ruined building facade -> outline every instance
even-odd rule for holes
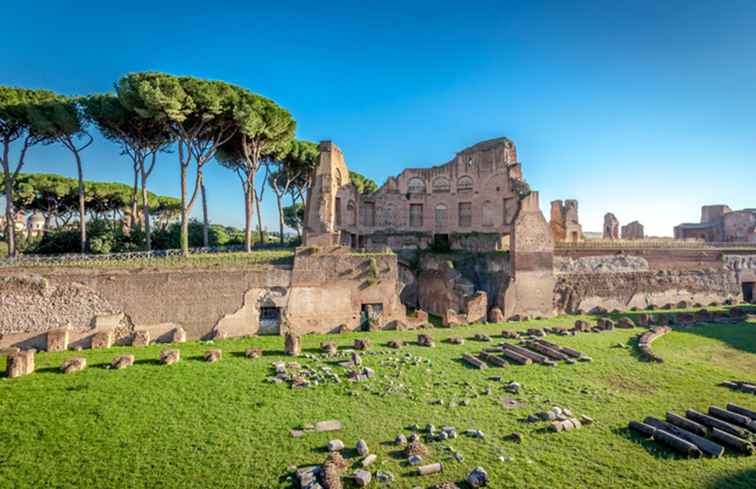
[[[579,223],[578,214],[578,201],[573,199],[563,200],[556,200],[551,202],[550,221],[550,226],[554,240],[558,242],[577,242],[582,241],[582,227]]]
[[[603,235],[603,239],[612,240],[616,240],[620,238],[620,228],[619,221],[613,213],[608,213],[604,215]]]
[[[732,211],[728,205],[708,205],[702,207],[700,223],[682,223],[674,228],[674,238],[679,239],[701,239],[711,242],[735,242],[756,243],[756,209],[744,209],[737,211]]]
[[[319,247],[337,245],[371,251],[390,249],[394,251],[425,249],[433,245],[439,248],[480,252],[507,252],[510,265],[500,279],[504,284],[498,298],[488,297],[488,306],[501,308],[505,313],[551,315],[553,311],[549,292],[553,285],[552,260],[554,244],[550,228],[539,208],[538,192],[531,192],[523,176],[515,145],[508,138],[499,138],[476,144],[457,153],[453,159],[443,164],[427,168],[408,168],[396,176],[391,176],[376,192],[361,195],[351,182],[343,153],[330,140],[320,143],[321,159],[312,181],[305,213],[305,245]]]
[[[479,246],[494,250],[507,248],[508,244],[502,237],[511,236],[521,197],[527,193],[527,185],[523,179],[514,144],[505,137],[477,144],[460,152],[450,162],[429,168],[409,168],[390,178],[373,194],[359,194],[349,178],[343,154],[332,142],[321,142],[321,159],[309,197],[305,224],[307,244],[314,245],[340,244],[354,248],[374,250],[388,247],[395,250],[428,246],[434,238],[449,241],[453,247],[466,248],[465,237],[474,234],[480,238]]]
[[[645,238],[644,231],[644,226],[637,220],[621,227],[621,238],[624,240],[641,240]]]

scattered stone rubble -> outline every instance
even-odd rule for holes
[[[687,410],[684,417],[671,412],[666,413],[666,421],[650,416],[646,417],[643,422],[631,421],[628,426],[630,430],[647,439],[653,438],[654,441],[688,457],[695,458],[705,455],[709,457],[720,458],[726,449],[751,456],[755,451],[754,444],[756,429],[756,411],[741,407],[734,404],[728,404],[726,409],[710,406],[706,415],[691,408]]]

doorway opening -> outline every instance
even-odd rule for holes
[[[273,306],[263,306],[260,308],[259,325],[259,334],[268,334],[275,335],[279,334],[281,315],[281,308]]]
[[[752,303],[755,302],[755,293],[754,295],[755,290],[756,282],[743,282],[742,285],[743,300],[748,303]]]
[[[374,304],[362,304],[361,309],[361,319],[360,326],[362,331],[370,331],[372,323],[379,323],[383,313],[383,303],[376,303]]]

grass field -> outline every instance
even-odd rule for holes
[[[488,471],[494,488],[694,488],[743,489],[756,487],[756,456],[747,457],[728,452],[720,459],[684,459],[654,443],[637,439],[626,431],[627,421],[691,407],[702,411],[712,404],[736,403],[756,410],[756,396],[737,393],[716,385],[724,379],[756,379],[756,323],[735,325],[710,325],[672,332],[652,345],[666,361],[662,365],[641,361],[633,344],[641,329],[584,334],[574,337],[548,337],[555,342],[573,347],[593,357],[593,362],[547,367],[538,365],[472,370],[459,361],[462,352],[476,352],[488,345],[469,339],[477,332],[497,336],[503,325],[482,325],[430,331],[438,345],[432,349],[412,345],[383,355],[365,355],[365,363],[377,371],[377,376],[360,384],[330,383],[299,390],[264,382],[272,374],[271,361],[292,359],[282,356],[282,337],[260,337],[219,341],[213,345],[224,350],[221,362],[207,365],[200,357],[209,345],[200,343],[181,344],[182,362],[168,368],[157,363],[158,353],[166,345],[81,352],[91,365],[83,372],[66,376],[56,369],[71,353],[37,354],[37,373],[18,379],[0,378],[0,488],[292,488],[289,466],[323,462],[327,440],[338,437],[350,448],[362,437],[379,459],[371,469],[391,472],[397,477],[391,488],[429,487],[443,480],[461,481],[478,464]],[[465,437],[432,444],[427,462],[444,461],[444,474],[418,478],[388,442],[414,423],[483,430],[485,439]],[[544,432],[545,423],[523,423],[525,416],[558,405],[595,418],[595,424],[565,434]],[[384,343],[394,337],[414,342],[416,332],[384,332],[304,337],[305,351],[315,353],[319,342],[328,339],[348,348],[355,338],[370,337],[374,351],[388,351]],[[345,426],[337,433],[311,433],[293,439],[288,432],[301,424],[336,418]],[[104,369],[116,353],[135,352],[137,365],[122,371]],[[383,364],[406,353],[431,361],[396,369]],[[575,317],[506,325],[518,329],[542,325],[571,325]],[[504,392],[504,383],[488,380],[493,374],[524,385],[517,396]],[[263,347],[265,357],[249,361],[242,353],[248,346]],[[469,338],[461,347],[440,341],[452,335]],[[505,438],[515,430],[526,435],[521,445]],[[455,463],[444,446],[453,446],[465,459]],[[325,365],[325,360],[298,359],[304,365]],[[502,401],[511,397],[521,406],[509,409]],[[351,462],[358,462],[353,450],[345,451]],[[627,349],[613,347],[619,343],[630,345]],[[482,394],[490,386],[493,394]]]

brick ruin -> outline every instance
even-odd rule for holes
[[[612,240],[616,240],[620,238],[620,228],[619,221],[613,213],[608,213],[604,215],[603,235],[603,239]]]
[[[744,209],[733,212],[728,205],[702,205],[700,223],[682,223],[674,228],[674,238],[679,239],[700,239],[711,242],[731,242],[756,243],[756,209]]]
[[[637,220],[621,227],[621,238],[624,240],[641,240],[645,238],[644,231],[644,226]]]
[[[756,282],[756,248],[709,247],[697,249],[585,246],[573,239],[582,236],[575,200],[551,202],[551,222],[547,222],[540,208],[538,193],[528,188],[512,141],[501,138],[477,144],[458,153],[451,161],[435,167],[408,169],[389,179],[378,191],[362,196],[351,182],[344,156],[333,142],[321,142],[321,158],[307,202],[304,245],[297,249],[291,262],[243,268],[199,269],[97,269],[58,267],[0,268],[0,346],[60,350],[73,347],[102,347],[127,343],[139,344],[266,334],[292,335],[378,329],[406,329],[428,325],[428,314],[435,314],[447,325],[522,317],[547,317],[565,312],[641,308],[652,305],[753,301]],[[643,228],[638,222],[622,227],[623,239],[642,239]],[[607,214],[607,235],[618,239],[619,224],[613,214]],[[703,217],[710,221],[728,213],[708,208]]]
[[[390,178],[375,192],[361,195],[351,182],[343,153],[334,143],[327,141],[320,143],[321,159],[311,186],[305,218],[305,245],[326,246],[340,245],[361,250],[390,250],[399,253],[433,248],[472,252],[506,252],[509,263],[507,273],[500,276],[501,290],[497,297],[487,297],[488,307],[499,307],[507,317],[515,314],[549,316],[554,314],[549,292],[553,287],[552,258],[554,245],[551,230],[539,207],[538,193],[531,190],[524,179],[514,143],[505,137],[476,144],[459,152],[449,162],[428,168],[409,168]],[[456,285],[454,277],[445,277],[446,288],[455,291],[456,297],[435,305],[428,311],[442,316],[478,291]],[[422,281],[422,270],[417,278]]]
[[[569,242],[576,243],[583,240],[582,226],[580,225],[578,215],[578,201],[573,199],[563,201],[557,200],[551,202],[551,208],[550,225],[553,237],[556,242]]]

